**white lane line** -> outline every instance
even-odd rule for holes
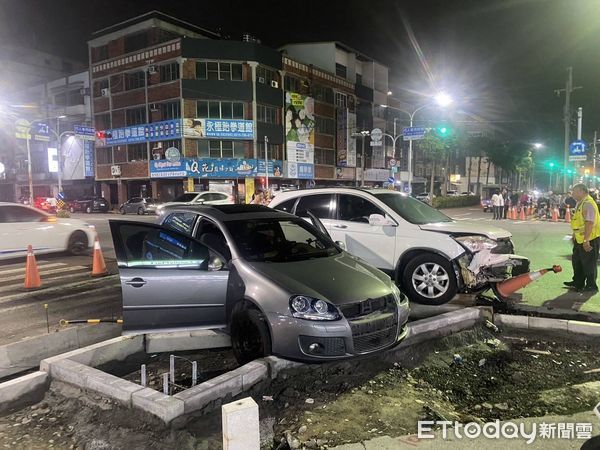
[[[18,268],[7,270],[0,270],[0,282],[3,281],[3,277],[2,279],[1,276],[10,274],[15,273],[24,273],[25,271],[25,263],[23,263],[20,268],[16,269]],[[66,263],[54,263],[48,264],[38,263],[38,269],[42,270],[48,268],[59,267],[63,267],[67,265]]]
[[[43,271],[45,270],[39,270],[42,279],[47,275],[77,271],[88,270],[86,266],[72,266],[74,267],[69,267]],[[24,274],[20,274],[15,276],[3,278],[0,282],[1,283],[6,281],[10,281],[21,280],[23,279]],[[6,286],[0,286],[0,292],[3,291]]]
[[[457,214],[453,215],[456,217],[465,216],[471,215],[471,213],[462,213],[461,214]]]

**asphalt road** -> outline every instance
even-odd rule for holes
[[[47,332],[46,311],[43,305],[48,304],[48,321],[51,331],[58,328],[59,319],[80,319],[121,317],[121,296],[114,251],[108,223],[109,219],[151,222],[157,220],[155,216],[100,214],[75,214],[74,217],[81,218],[96,226],[107,265],[113,276],[97,280],[91,279],[90,275],[92,260],[91,256],[73,257],[66,255],[43,256],[38,258],[44,289],[51,289],[37,292],[25,292],[22,286],[24,274],[24,261],[11,261],[0,263],[0,345],[24,337]],[[561,264],[564,270],[561,274],[547,274],[515,295],[515,301],[528,305],[570,309],[585,312],[600,312],[600,295],[588,297],[563,289],[562,282],[571,279],[570,244],[563,238],[571,232],[568,224],[533,221],[492,221],[491,214],[482,212],[477,208],[462,208],[444,211],[456,220],[474,222],[483,227],[498,226],[509,230],[513,235],[517,253],[530,258],[532,270],[549,267],[555,264]],[[412,310],[417,318],[440,312],[440,308],[422,307],[415,305]],[[464,294],[443,309],[460,307],[473,301]]]

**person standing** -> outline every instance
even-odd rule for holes
[[[600,247],[600,215],[598,206],[589,193],[587,186],[583,184],[578,184],[573,187],[573,197],[577,202],[576,207],[571,220],[571,227],[573,231],[573,253],[572,257],[573,273],[573,277],[572,281],[563,283],[568,287],[573,288],[580,292],[598,293],[597,278],[597,263]]]
[[[492,199],[492,204],[494,212],[494,216],[493,219],[498,221],[501,217],[501,212],[503,208],[503,200],[502,195],[498,192],[500,191],[496,191],[492,196],[491,201]]]
[[[509,193],[507,189],[503,189],[502,195],[503,199],[502,218],[507,220],[507,216],[508,210],[510,206],[510,197]]]

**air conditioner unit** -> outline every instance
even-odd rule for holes
[[[79,91],[80,95],[87,96],[85,95],[90,95],[90,88],[81,88]]]
[[[117,165],[112,165],[111,168],[111,174],[113,177],[117,176],[121,176],[121,166]]]
[[[159,109],[159,105],[155,103],[151,103],[153,104],[150,104],[150,111],[155,112],[157,112]]]
[[[110,96],[109,95],[109,90],[108,88],[105,88],[101,89],[101,96],[106,97]]]
[[[148,68],[148,72],[150,75],[158,73],[157,72],[156,67],[154,66],[149,66]]]
[[[264,84],[265,84],[265,80],[266,81],[264,77],[258,77],[258,82]]]
[[[274,80],[271,80],[271,87],[275,88],[279,88],[279,84],[278,81]]]

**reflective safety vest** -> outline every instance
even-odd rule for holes
[[[571,227],[577,243],[582,244],[584,240],[585,226],[585,219],[583,213],[583,206],[587,203],[591,204],[595,212],[595,222],[588,240],[591,240],[600,237],[600,215],[598,207],[596,203],[592,197],[588,195],[577,205],[571,220]]]

